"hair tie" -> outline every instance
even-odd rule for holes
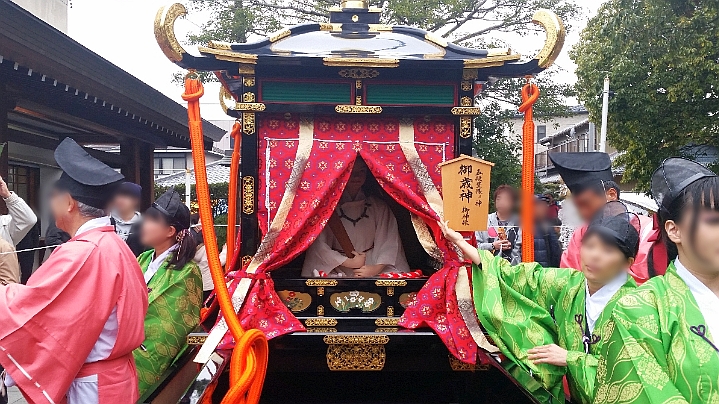
[[[177,242],[181,244],[186,236],[189,234],[189,230],[188,229],[184,229],[177,232],[176,237]]]

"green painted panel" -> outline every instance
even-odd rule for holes
[[[366,84],[366,105],[440,105],[455,106],[455,89],[453,85],[411,85],[389,84]]]
[[[291,102],[314,103],[343,104],[353,104],[351,92],[351,85],[348,83],[325,83],[303,82],[288,82],[266,81],[261,83],[261,102]]]

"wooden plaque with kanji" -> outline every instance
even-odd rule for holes
[[[490,180],[491,167],[495,164],[473,157],[464,155],[441,164],[442,190],[444,205],[444,218],[449,221],[449,226],[458,231],[482,231],[487,230],[487,222],[489,206]]]

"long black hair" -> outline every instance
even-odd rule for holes
[[[169,266],[173,269],[178,270],[182,269],[188,263],[193,260],[196,250],[197,244],[189,229],[190,225],[189,220],[185,227],[185,223],[172,223],[168,217],[154,207],[150,207],[145,213],[145,216],[162,221],[166,226],[174,228],[175,232],[174,236],[176,241],[179,246],[171,255],[169,262]]]
[[[699,213],[704,210],[710,210],[719,212],[719,177],[715,176],[700,179],[689,185],[681,191],[679,195],[675,198],[666,206],[660,207],[658,214],[659,216],[660,238],[666,247],[668,260],[670,261],[678,255],[678,249],[675,243],[670,240],[665,229],[665,223],[670,220],[680,224],[685,219],[688,212],[693,212],[689,238],[693,242],[695,238]],[[650,276],[655,276],[658,272],[656,271],[653,254],[654,245],[649,253],[648,269]]]

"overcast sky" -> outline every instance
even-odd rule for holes
[[[82,44],[178,102],[182,102],[180,96],[182,89],[171,82],[172,74],[181,70],[169,61],[160,50],[154,38],[153,29],[154,16],[159,8],[172,2],[167,0],[72,0],[72,7],[69,11],[69,35]],[[595,14],[602,1],[579,1],[585,3],[585,17],[573,23],[573,31],[568,35],[563,51],[557,62],[558,66],[563,69],[562,81],[573,83],[575,67],[568,56],[568,51],[578,40],[579,32],[585,25],[588,18]],[[207,119],[228,119],[219,107],[218,96],[219,84],[206,85],[206,94],[202,100],[202,116]],[[520,40],[511,35],[501,38],[513,46],[514,50],[529,57],[535,55],[543,44],[544,36],[538,35],[532,38]],[[182,40],[188,32],[197,31],[206,17],[201,14],[192,14],[176,23],[176,32],[178,39]],[[189,52],[196,53],[196,48],[185,46]]]

